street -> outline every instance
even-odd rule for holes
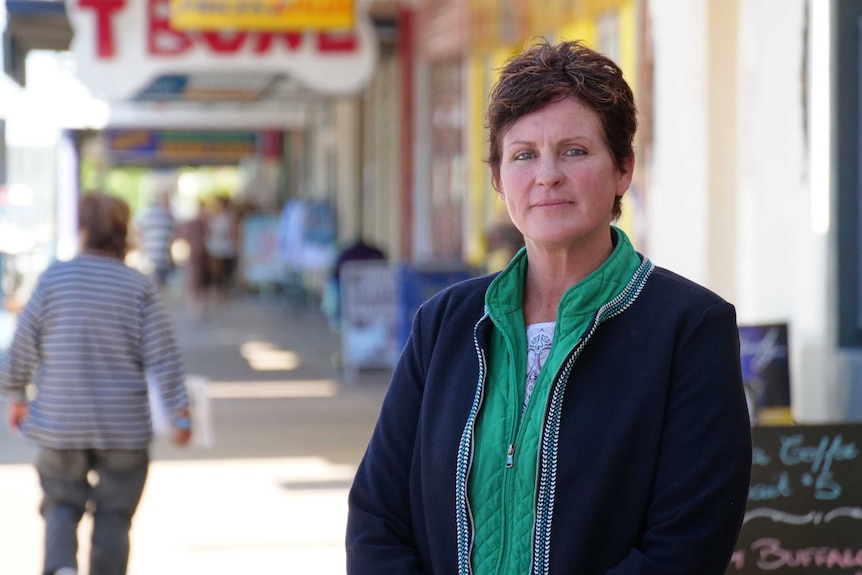
[[[275,296],[243,295],[231,300],[209,322],[191,323],[186,316],[176,286],[170,286],[166,296],[185,357],[189,378],[202,384],[191,387],[198,418],[194,445],[178,449],[159,437],[153,442],[150,472],[143,498],[133,522],[129,575],[297,573],[336,574],[345,573],[343,542],[348,488],[375,421],[388,380],[388,370],[361,371],[357,380],[345,384],[331,358],[340,348],[339,335],[331,331],[315,308],[293,313]],[[38,513],[40,490],[32,463],[36,449],[13,436],[4,426],[0,436],[0,569],[2,575],[34,575],[41,572],[42,521]],[[81,575],[86,574],[89,522],[85,517],[79,532]],[[206,401],[201,403],[200,390],[205,389]],[[200,428],[207,418],[210,430]]]

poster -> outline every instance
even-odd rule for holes
[[[280,220],[278,216],[266,215],[250,215],[242,219],[241,235],[240,272],[243,283],[258,287],[269,284],[281,285],[285,280],[286,276],[285,265],[279,254],[279,232]]]
[[[788,324],[776,323],[774,324],[748,325],[739,326],[741,363],[744,386],[752,424],[761,423],[778,423],[789,424],[791,400],[790,394]]]

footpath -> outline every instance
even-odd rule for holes
[[[128,575],[215,575],[294,574],[337,575],[345,573],[343,543],[348,488],[372,429],[390,374],[388,370],[365,371],[346,382],[333,359],[340,351],[340,339],[315,307],[296,310],[275,296],[236,296],[206,322],[190,322],[175,285],[165,294],[186,362],[194,399],[198,402],[198,428],[194,445],[178,449],[159,437],[153,443],[149,480],[132,528],[132,548]],[[42,520],[38,513],[40,491],[32,464],[35,448],[12,436],[4,426],[0,433],[0,575],[36,575],[41,572]],[[80,527],[80,575],[86,575],[90,522],[85,518]]]

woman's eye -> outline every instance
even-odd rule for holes
[[[517,154],[512,158],[517,161],[529,159],[533,157],[533,154],[529,152],[522,152]]]
[[[573,148],[566,150],[566,151],[564,155],[572,157],[586,155],[586,150],[579,148]]]

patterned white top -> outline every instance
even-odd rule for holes
[[[555,326],[555,322],[545,322],[532,324],[526,326],[527,354],[526,379],[524,402],[522,408],[522,416],[525,411],[534,387],[538,376],[548,356],[553,341],[553,337]]]

